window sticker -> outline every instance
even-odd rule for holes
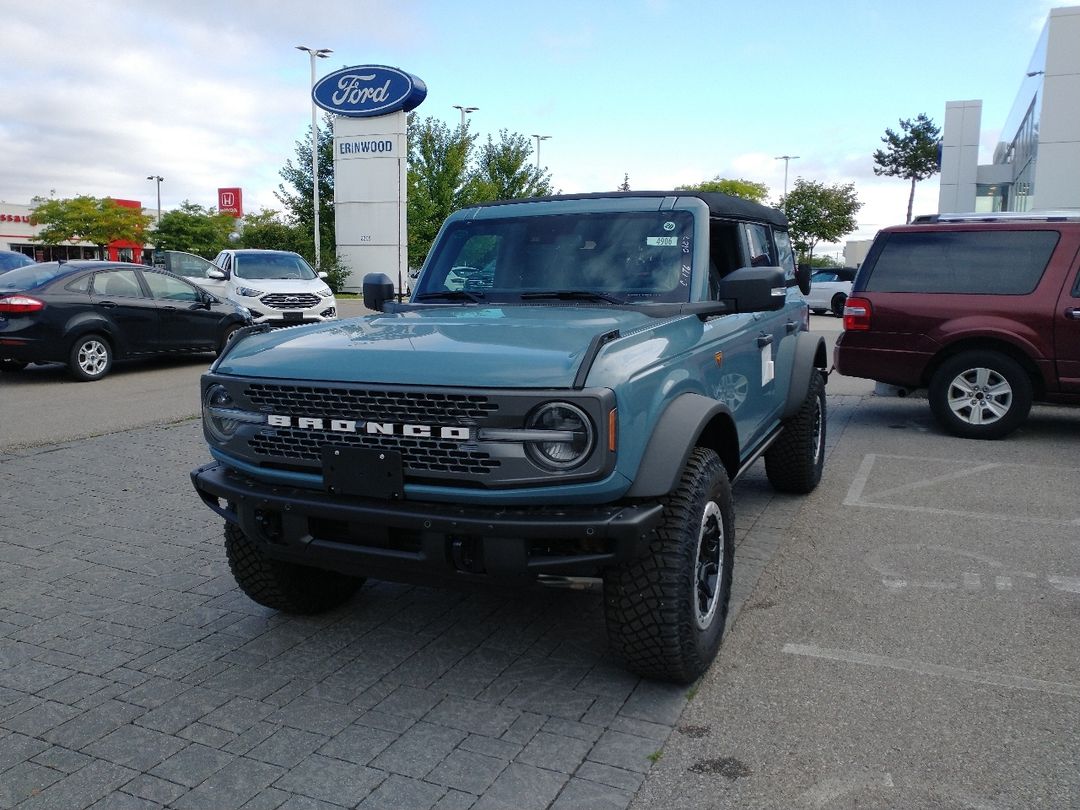
[[[669,232],[675,230],[676,226],[675,222],[669,220],[664,223],[663,228],[664,230]]]
[[[646,239],[646,246],[665,247],[676,247],[679,243],[678,237],[674,236],[648,236]]]

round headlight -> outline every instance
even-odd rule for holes
[[[525,447],[530,458],[539,465],[552,470],[565,470],[574,468],[586,460],[593,449],[595,438],[593,427],[586,413],[576,406],[568,403],[555,402],[543,405],[532,413],[527,421],[527,427],[531,430],[550,432],[551,438],[547,440],[534,440],[526,442]]]
[[[235,410],[235,403],[225,387],[217,383],[209,387],[203,396],[203,423],[209,434],[219,441],[224,442],[229,440],[235,433],[241,422],[229,413]]]

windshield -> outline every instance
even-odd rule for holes
[[[613,303],[680,302],[689,300],[693,228],[693,215],[686,211],[614,212],[460,221],[448,227],[423,272],[413,301],[465,300],[510,301],[592,301]]]
[[[315,280],[318,276],[300,255],[285,253],[258,253],[254,254],[236,253],[233,273],[238,277],[245,279],[290,279]]]
[[[60,275],[71,271],[71,267],[63,264],[55,263],[43,263],[39,264],[33,264],[7,271],[0,275],[0,290],[16,290],[23,291],[32,289],[47,283]]]

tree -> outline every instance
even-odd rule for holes
[[[69,199],[46,199],[38,197],[33,199],[34,207],[30,214],[31,224],[45,226],[37,233],[37,239],[47,245],[58,245],[66,241],[87,241],[103,249],[109,244],[116,241],[126,241],[144,245],[147,228],[153,220],[139,209],[122,206],[109,198],[98,198],[82,195]]]
[[[873,153],[875,175],[895,176],[910,180],[911,184],[907,209],[906,222],[911,223],[913,200],[916,182],[930,177],[940,170],[938,151],[940,130],[926,114],[919,114],[913,123],[910,119],[900,119],[899,124],[903,134],[888,128],[881,141],[886,144],[886,149],[878,149]]]
[[[819,242],[835,242],[856,228],[856,214],[864,204],[858,200],[852,183],[828,185],[798,178],[786,197],[781,199],[780,208],[786,212],[792,241],[802,261],[812,261],[813,251]]]
[[[299,252],[310,239],[310,235],[302,233],[299,226],[282,218],[279,212],[274,210],[261,210],[244,216],[236,247],[245,248],[253,248]]]
[[[497,144],[488,134],[487,142],[478,148],[471,180],[474,185],[472,191],[476,200],[498,200],[551,195],[550,174],[542,169],[531,167],[528,162],[533,150],[530,139],[521,134],[502,129]]]
[[[236,230],[238,223],[230,214],[217,212],[214,208],[207,208],[186,200],[177,209],[163,213],[157,227],[150,233],[150,238],[157,249],[167,249],[188,252],[210,259],[229,244],[230,235]]]
[[[303,240],[292,249],[304,255],[310,263],[314,264],[314,220],[311,139],[310,126],[306,137],[295,144],[295,164],[289,159],[279,173],[288,185],[280,184],[275,195],[281,202]],[[333,147],[333,116],[328,113],[324,115],[318,135],[320,247],[336,245],[336,228],[333,204],[334,196]]]
[[[407,209],[409,262],[416,267],[423,262],[442,223],[450,213],[477,200],[477,188],[469,170],[469,157],[477,136],[460,127],[452,131],[445,123],[432,117],[420,121],[414,112],[408,118],[408,194]]]
[[[707,192],[718,192],[745,199],[758,203],[764,203],[769,195],[769,188],[764,184],[742,179],[725,179],[718,175],[710,180],[705,180],[696,184],[677,186],[676,190]]]
[[[629,182],[629,178],[628,173],[624,173],[624,178],[621,184],[617,187],[617,191],[624,192],[628,192],[631,190]]]

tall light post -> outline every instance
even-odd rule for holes
[[[321,250],[318,157],[318,137],[317,110],[313,97],[312,99],[311,111],[312,117],[312,159],[313,193],[314,235],[314,254],[316,270],[321,270]],[[311,89],[314,88],[316,76],[316,58],[326,58],[334,51],[325,48],[315,49],[305,46],[295,46],[299,50],[307,52],[310,58]]]
[[[532,135],[536,140],[536,160],[537,178],[539,179],[541,171],[540,154],[540,142],[549,139],[553,136],[534,134]]]
[[[790,160],[799,159],[800,156],[782,155],[783,156],[778,156],[774,159],[785,161],[784,180],[784,191],[783,196],[786,200],[788,177],[788,168]]]
[[[157,201],[157,216],[156,225],[160,227],[161,211],[161,202],[160,185],[164,178],[159,175],[149,175],[146,179],[156,181]]]
[[[461,121],[460,125],[462,130],[464,130],[466,125],[466,115],[479,110],[479,108],[474,106],[452,105],[454,108],[459,110],[461,115]]]

